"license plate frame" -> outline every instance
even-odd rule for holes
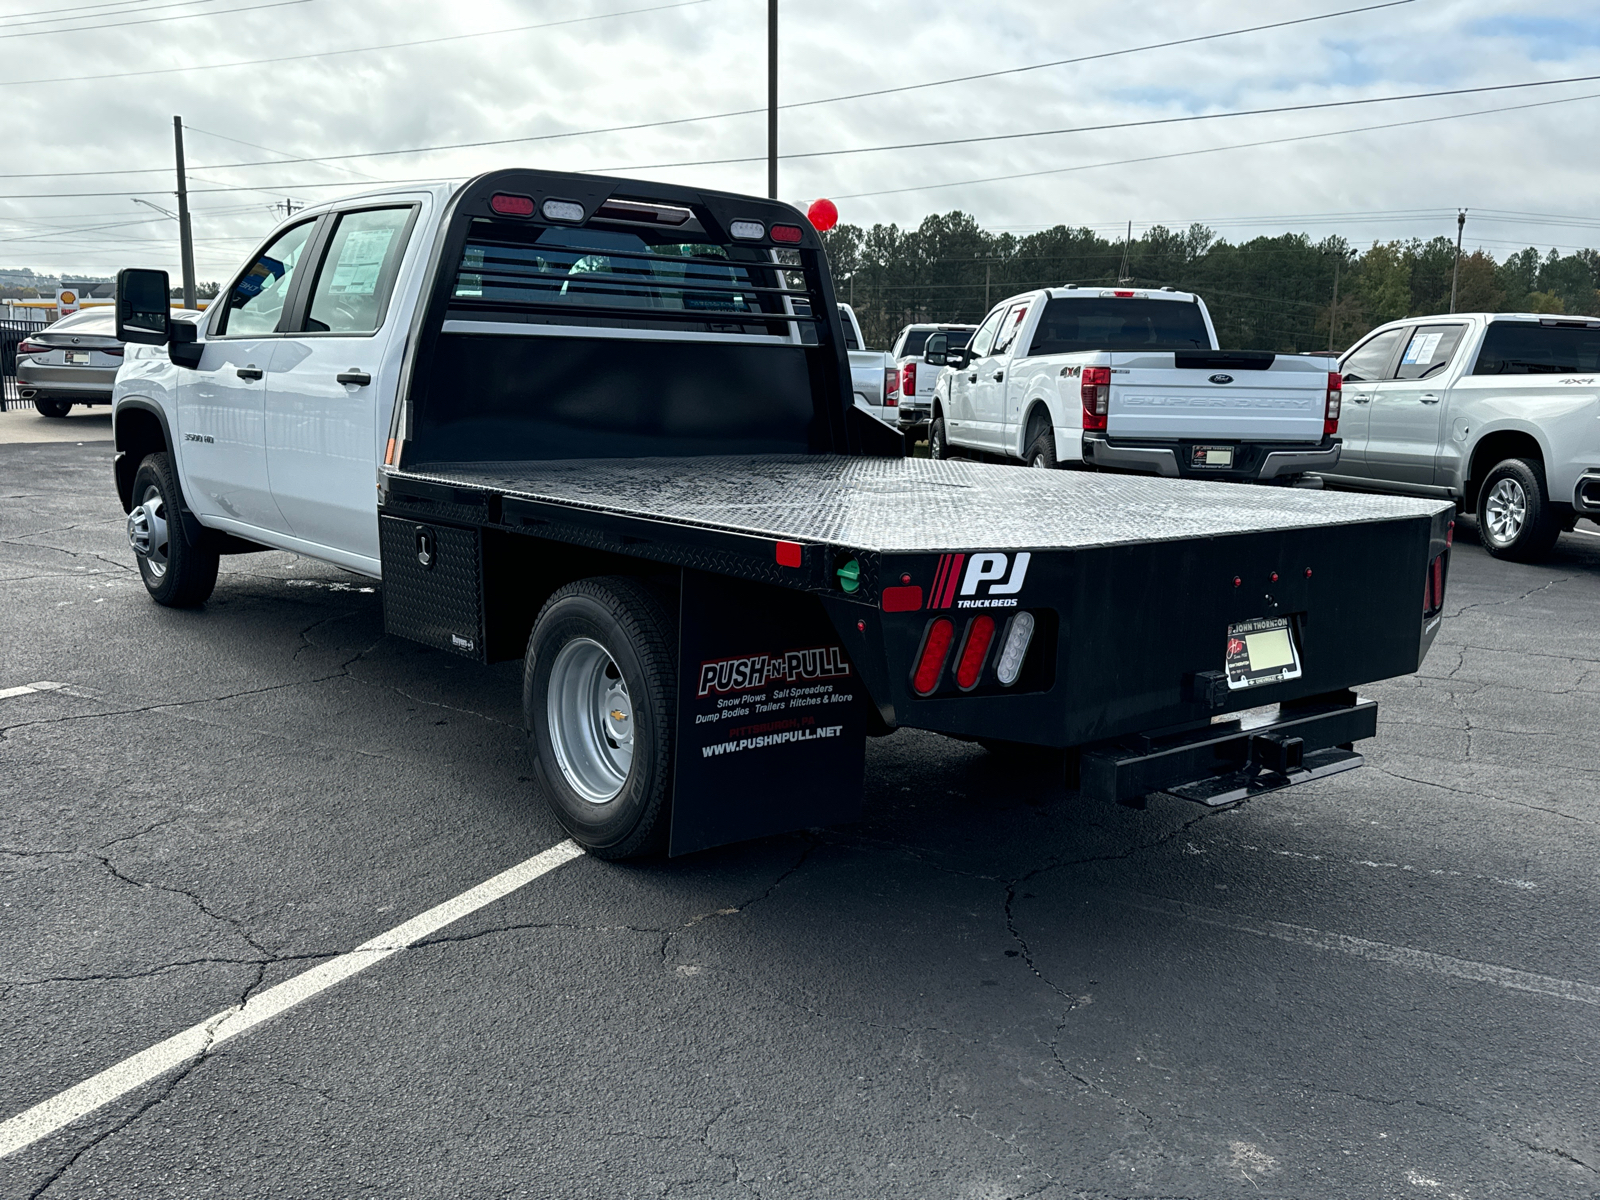
[[[1191,451],[1191,468],[1202,470],[1230,469],[1234,466],[1235,450],[1234,446],[1194,445]]]
[[[1224,660],[1224,670],[1229,690],[1236,691],[1300,678],[1304,672],[1293,620],[1286,616],[1248,620],[1230,625]]]
[[[90,365],[90,350],[65,350],[64,355],[65,365],[84,366]]]

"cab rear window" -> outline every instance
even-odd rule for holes
[[[1189,301],[1103,298],[1097,297],[1049,299],[1028,352],[1033,356],[1101,350],[1172,350],[1211,349],[1211,343],[1199,305]]]
[[[1600,327],[1584,327],[1536,324],[1529,322],[1491,321],[1473,373],[1478,375],[1539,374],[1568,374],[1600,370]]]

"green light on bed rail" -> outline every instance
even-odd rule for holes
[[[861,571],[859,563],[854,559],[847,559],[837,568],[836,575],[842,590],[848,594],[856,592],[860,586],[860,577]]]

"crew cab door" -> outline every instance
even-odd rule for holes
[[[1432,485],[1435,481],[1435,470],[1443,428],[1445,383],[1454,355],[1466,337],[1467,325],[1438,323],[1415,326],[1403,332],[1404,347],[1388,378],[1377,383],[1369,410],[1369,429],[1365,452],[1366,472],[1370,477],[1401,483]]]
[[[951,368],[949,389],[950,411],[946,416],[947,435],[952,443],[970,446],[980,446],[973,392],[978,382],[980,365],[986,360],[1000,322],[1006,311],[1006,306],[1001,306],[990,313],[982,323],[969,344],[971,354],[967,366],[959,370]]]
[[[265,398],[273,359],[281,343],[278,330],[316,222],[311,219],[285,230],[260,251],[215,302],[205,321],[206,334],[198,368],[178,368],[176,378],[179,454],[185,500],[196,514],[281,533],[287,528],[271,492],[265,444]]]
[[[400,345],[395,333],[402,320],[389,303],[420,205],[407,204],[354,208],[327,217],[309,257],[311,274],[274,360],[266,397],[266,456],[274,497],[294,537],[376,562],[379,557],[375,488],[381,436],[387,434],[388,407],[380,413],[380,397],[392,393],[398,364],[387,351]]]
[[[1343,442],[1337,473],[1342,475],[1367,476],[1367,447],[1370,431],[1371,406],[1376,396],[1378,384],[1388,377],[1406,330],[1395,329],[1378,333],[1351,350],[1341,362],[1340,369],[1344,382],[1339,434]]]
[[[1019,302],[1007,308],[998,326],[994,342],[987,356],[973,363],[973,372],[977,377],[971,391],[976,443],[987,449],[1001,451],[1005,448],[1007,377],[1013,350],[1029,312],[1030,302]]]

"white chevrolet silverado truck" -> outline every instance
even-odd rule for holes
[[[1346,384],[1345,449],[1336,471],[1327,473],[1328,482],[1364,489],[1454,499],[1461,508],[1478,514],[1482,544],[1496,557],[1526,561],[1542,557],[1581,516],[1600,517],[1600,318],[1477,313],[1405,319],[1379,327],[1351,348],[1340,361]]]
[[[1075,464],[1155,475],[1321,484],[1306,473],[1330,471],[1339,461],[1340,382],[1330,359],[1249,351],[1220,351],[1207,309],[1196,295],[1176,291],[1068,287],[1010,296],[992,309],[964,350],[953,351],[931,336],[925,362],[944,366],[935,389],[929,436],[931,456],[942,459],[959,450],[975,451],[1044,467]]]

